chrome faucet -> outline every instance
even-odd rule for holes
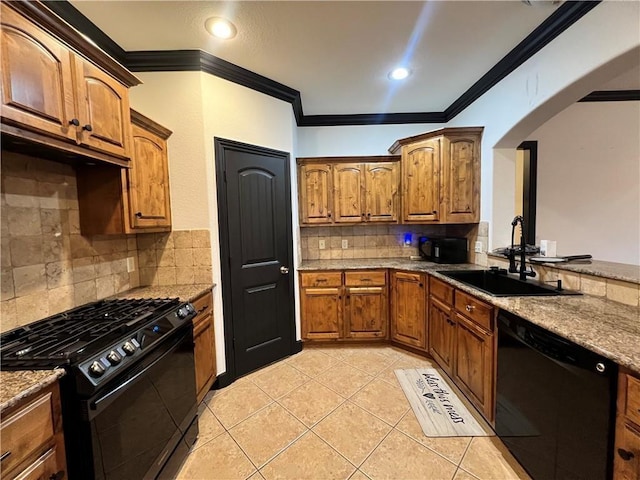
[[[512,227],[511,236],[511,246],[508,251],[509,267],[509,273],[519,273],[519,279],[525,282],[527,277],[535,277],[536,274],[531,267],[530,271],[526,269],[526,248],[524,218],[518,214],[511,223]],[[520,248],[521,246],[520,257],[520,264],[517,266],[515,259],[515,244],[514,242],[515,228],[519,222],[521,229]]]

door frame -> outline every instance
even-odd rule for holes
[[[230,251],[228,235],[228,214],[226,171],[227,161],[224,154],[228,150],[234,150],[282,159],[285,163],[285,192],[287,203],[285,214],[287,215],[287,236],[290,240],[287,244],[287,261],[290,271],[288,275],[291,331],[289,344],[291,354],[295,353],[300,350],[296,338],[296,318],[294,280],[295,271],[293,259],[292,203],[291,194],[290,153],[244,143],[214,136],[215,166],[216,178],[218,216],[219,252],[221,268],[224,338],[225,352],[226,372],[218,377],[217,385],[219,389],[231,384],[237,378],[235,360],[233,311],[232,298],[229,290],[225,292],[225,286],[231,286]]]

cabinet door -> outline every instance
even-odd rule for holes
[[[616,438],[614,450],[614,480],[640,480],[640,431],[624,420],[624,417],[620,416],[616,426]]]
[[[429,352],[443,369],[446,373],[451,374],[453,370],[455,330],[455,322],[452,318],[452,308],[444,304],[431,296],[430,300],[429,321]]]
[[[198,403],[203,399],[210,387],[212,378],[216,375],[215,354],[215,338],[214,331],[213,314],[210,312],[199,318],[194,319],[194,355],[197,397]]]
[[[363,200],[364,178],[364,173],[363,164],[335,164],[333,168],[334,204],[334,211],[335,215],[334,220],[337,223],[358,223],[364,221],[365,209]]]
[[[441,221],[449,223],[473,223],[479,221],[480,177],[479,144],[479,137],[465,138],[450,137],[444,140],[442,183],[442,207],[443,211]]]
[[[2,121],[40,132],[76,141],[77,129],[69,122],[75,118],[73,76],[71,68],[71,52],[57,41],[10,8],[3,2],[1,6],[2,18],[1,45],[1,57],[2,79],[1,83],[2,109]]]
[[[129,211],[130,224],[133,229],[171,227],[171,221],[167,148],[165,140],[154,134],[134,124],[132,128],[133,150],[133,159],[131,168],[127,170],[129,198]]]
[[[405,272],[392,272],[392,313],[391,336],[394,341],[422,349],[426,349],[426,305],[425,280],[423,275]]]
[[[299,167],[299,196],[300,222],[303,224],[327,224],[332,222],[332,195],[333,191],[332,184],[332,166],[327,164],[304,164]]]
[[[342,337],[342,287],[337,287],[333,288],[310,288],[302,289],[301,298],[301,313],[302,335],[303,339],[337,339]]]
[[[385,162],[383,163],[369,163],[365,164],[365,190],[366,220],[372,222],[398,222],[398,197],[399,175],[399,162]]]
[[[75,55],[76,84],[78,103],[78,112],[81,132],[80,137],[81,143],[96,150],[126,158],[130,157],[130,134],[131,128],[128,89],[106,73],[91,63]]]
[[[456,312],[456,344],[454,366],[454,377],[458,385],[467,395],[470,399],[484,414],[489,421],[493,421],[494,410],[493,405],[494,363],[494,349],[493,345],[494,339],[493,335],[481,329]]]
[[[346,289],[346,303],[345,312],[346,334],[347,338],[376,338],[385,339],[387,330],[387,318],[388,314],[387,287],[351,287]]]
[[[65,478],[64,470],[59,464],[58,466],[56,447],[53,447],[28,466],[15,477],[15,480],[39,480],[61,478]],[[55,476],[61,474],[64,476]]]
[[[439,193],[440,179],[440,138],[435,138],[404,146],[402,150],[402,172],[403,194],[402,203],[403,221],[409,223],[434,222],[439,220],[440,197]]]

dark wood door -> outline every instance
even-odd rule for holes
[[[216,138],[216,156],[221,253],[223,276],[222,286],[224,310],[225,338],[227,369],[233,377],[245,374],[292,353],[295,345],[295,327],[293,309],[292,257],[292,244],[289,157],[286,153]]]

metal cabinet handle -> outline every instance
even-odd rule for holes
[[[142,212],[136,212],[135,215],[136,217],[141,218],[143,216]]]
[[[319,283],[326,283],[327,281],[327,279],[323,278],[319,278],[321,279],[317,279],[316,282]]]
[[[5,451],[0,457],[0,461],[4,461],[6,458],[10,456],[12,452],[10,451]]]
[[[467,304],[465,308],[466,308],[466,311],[470,312],[474,310],[475,308],[475,306]]]
[[[61,470],[62,471],[59,471],[49,477],[49,480],[62,480],[65,476],[65,472]]]
[[[633,452],[628,451],[621,448],[618,448],[617,452],[620,457],[625,461],[628,461],[635,457],[634,456]]]
[[[81,124],[80,123],[78,119],[74,118],[69,121],[69,124],[74,126],[77,127]]]
[[[289,268],[284,266],[281,266],[280,269],[280,273],[284,275],[289,273]]]
[[[89,124],[87,124],[83,126],[82,129],[88,132],[91,132],[92,130],[92,126]]]

